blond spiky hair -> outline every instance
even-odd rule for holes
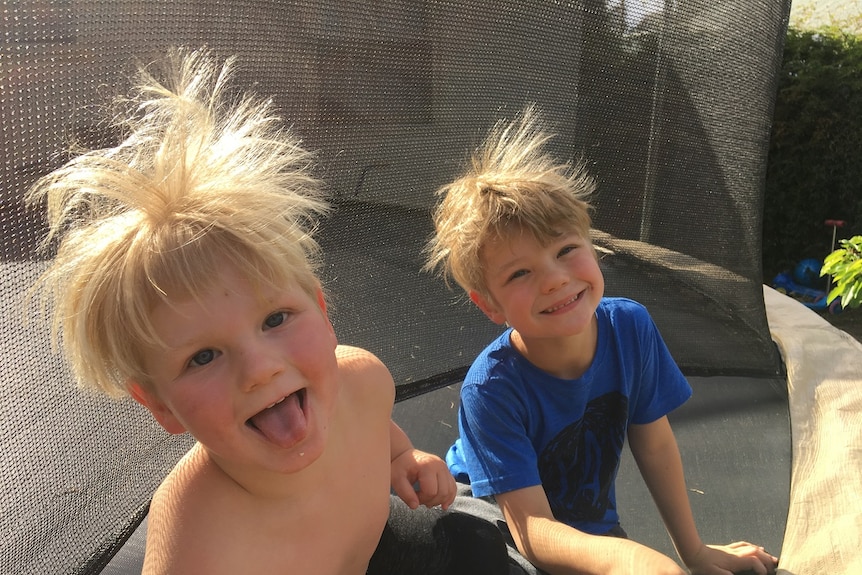
[[[48,310],[52,306],[55,342],[62,334],[62,346],[80,383],[114,395],[123,395],[128,379],[148,383],[139,352],[144,345],[162,345],[148,316],[158,302],[199,297],[209,289],[210,279],[228,263],[255,285],[297,285],[312,295],[317,290],[316,267],[318,248],[311,236],[316,218],[327,210],[319,181],[310,175],[311,157],[274,115],[271,103],[248,96],[232,97],[226,92],[234,59],[218,66],[208,51],[173,50],[160,69],[165,80],[157,80],[158,73],[142,68],[130,103],[134,106],[121,126],[128,135],[117,147],[89,151],[37,182],[26,198],[31,205],[46,205],[50,231],[45,243],[59,242],[57,254],[34,289]]]
[[[471,157],[470,167],[457,179],[439,189],[437,193],[442,199],[434,213],[435,234],[426,247],[426,270],[439,270],[447,282],[452,278],[467,292],[474,291],[489,297],[481,257],[482,248],[489,240],[506,237],[514,231],[529,231],[543,244],[565,232],[576,231],[589,240],[590,219],[588,199],[595,189],[595,183],[582,166],[557,161],[546,149],[546,144],[553,136],[544,130],[539,113],[530,105],[512,123],[498,122],[484,142]]]

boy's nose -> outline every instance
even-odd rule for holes
[[[562,270],[555,267],[547,270],[543,276],[542,288],[544,293],[551,293],[564,286],[568,283],[568,275]]]
[[[284,358],[274,350],[264,349],[247,350],[243,352],[243,364],[244,370],[242,380],[242,386],[244,391],[249,391],[258,387],[269,383],[284,370]]]

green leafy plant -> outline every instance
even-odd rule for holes
[[[830,303],[840,296],[842,308],[858,308],[862,303],[862,236],[857,235],[847,239],[843,239],[838,243],[841,247],[835,250],[826,257],[821,272],[821,276],[831,275],[834,285],[827,296],[827,302]]]

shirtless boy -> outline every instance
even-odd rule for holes
[[[50,230],[46,243],[58,242],[58,253],[35,289],[54,310],[54,329],[81,384],[114,395],[131,394],[169,433],[189,433],[198,441],[156,491],[150,510],[144,569],[145,574],[190,574],[286,573],[337,575],[376,573],[461,573],[463,560],[487,573],[505,572],[505,544],[484,534],[473,549],[483,562],[458,557],[445,548],[429,553],[436,563],[397,537],[380,538],[389,527],[391,486],[416,520],[434,522],[451,514],[433,506],[448,507],[455,495],[455,484],[442,459],[417,450],[391,418],[395,387],[386,367],[369,351],[338,344],[316,274],[317,244],[310,236],[315,220],[327,210],[317,181],[310,173],[310,156],[279,123],[269,103],[225,93],[232,62],[217,67],[208,52],[176,50],[167,61],[165,80],[142,69],[122,144],[81,155],[36,184],[28,200],[47,207]],[[414,556],[423,562],[422,568],[405,563]],[[468,532],[482,534],[482,523]]]

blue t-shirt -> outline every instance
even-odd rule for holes
[[[488,496],[542,484],[556,519],[588,533],[604,534],[619,524],[614,485],[628,425],[651,423],[683,404],[691,396],[691,388],[671,356],[647,310],[637,302],[622,298],[603,298],[597,309],[598,333],[596,353],[589,368],[578,380],[559,379],[536,368],[511,345],[509,328],[477,357],[467,374],[460,393],[459,424],[460,437],[446,454],[449,468],[458,481],[471,484],[475,496]]]

